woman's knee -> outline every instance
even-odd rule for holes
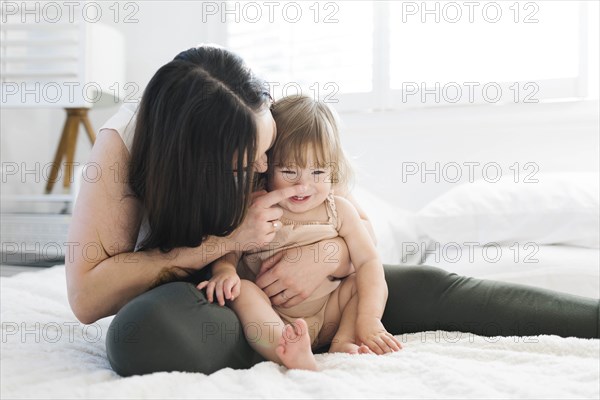
[[[407,331],[405,324],[426,319],[435,321],[438,317],[449,288],[453,288],[455,282],[462,277],[439,268],[421,265],[417,266],[385,266],[385,276],[388,287],[388,297],[384,314],[385,326],[391,325],[393,333]]]
[[[230,309],[207,302],[203,294],[190,283],[174,282],[157,287],[139,296],[122,308],[112,321],[106,340],[107,354],[112,367],[118,373],[125,376],[163,371],[184,371],[210,373],[222,368],[249,368],[255,360],[255,355],[243,337],[237,317]]]

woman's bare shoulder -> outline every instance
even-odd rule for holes
[[[116,254],[133,250],[141,222],[142,211],[140,202],[133,196],[127,180],[127,168],[129,160],[129,154],[121,137],[116,130],[104,129],[99,132],[88,162],[85,166],[80,189],[74,209],[69,234],[69,240],[84,245],[93,244],[102,251],[97,260],[92,260],[76,257],[75,264],[89,268],[93,267],[103,260]]]

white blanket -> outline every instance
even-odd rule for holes
[[[405,348],[399,352],[387,356],[326,354],[316,356],[321,372],[289,371],[271,362],[261,363],[248,370],[222,370],[209,376],[198,373],[171,372],[121,378],[112,371],[106,358],[104,341],[110,318],[89,326],[79,324],[70,310],[67,300],[63,265],[39,272],[20,274],[10,278],[1,278],[1,321],[2,325],[1,362],[1,398],[295,398],[596,398],[600,398],[600,341],[551,336],[488,338],[462,333],[437,331],[398,336]]]

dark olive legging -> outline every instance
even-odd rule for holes
[[[485,336],[525,336],[551,334],[567,337],[598,338],[600,329],[600,301],[527,286],[460,276],[437,268],[425,266],[386,266],[385,271],[389,289],[389,295],[382,322],[390,333],[399,334],[438,330],[464,332]],[[248,368],[263,359],[246,343],[238,318],[229,308],[208,303],[202,293],[191,283],[177,282],[160,286],[137,297],[121,309],[112,321],[106,340],[108,358],[114,370],[124,376],[162,371],[189,371],[209,374],[223,368]]]

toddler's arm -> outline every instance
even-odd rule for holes
[[[400,350],[401,346],[397,339],[386,331],[380,321],[386,304],[388,291],[385,280],[383,267],[374,244],[356,209],[348,200],[337,196],[335,200],[340,222],[339,234],[346,241],[350,254],[351,261],[356,270],[356,278],[358,294],[358,307],[356,323],[356,340],[366,345],[377,354]]]
[[[240,293],[240,279],[236,271],[236,267],[240,258],[240,254],[236,252],[231,252],[218,259],[211,265],[212,271],[212,276],[210,280],[201,282],[197,287],[200,290],[206,287],[206,292],[207,300],[212,303],[215,295],[220,306],[225,305],[225,300],[234,300]]]
[[[375,245],[377,244],[377,239],[371,222],[365,211],[360,206],[352,194],[345,189],[341,188],[338,192],[337,188],[335,193],[349,201],[354,207],[358,213],[363,225],[364,225],[368,232],[372,240]]]

